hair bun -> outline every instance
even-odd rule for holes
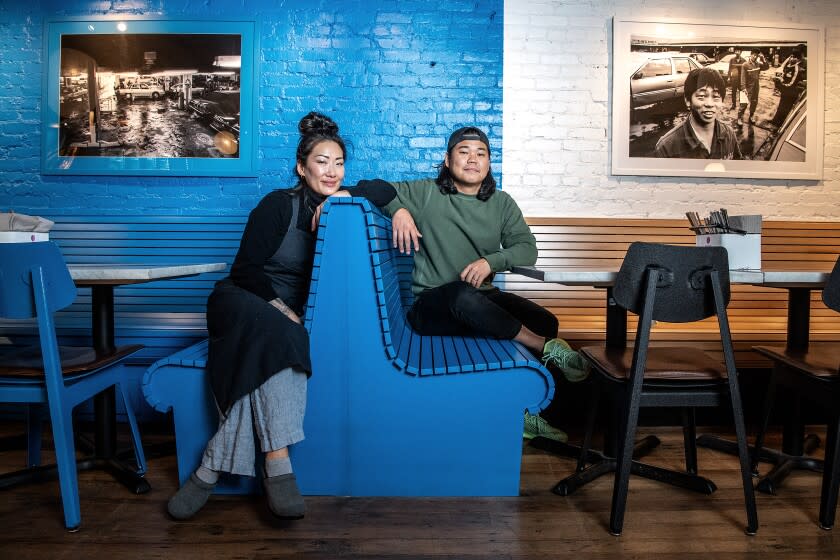
[[[323,114],[313,111],[304,116],[299,123],[299,132],[304,136],[315,134],[327,136],[337,136],[339,131],[338,125],[330,118]]]

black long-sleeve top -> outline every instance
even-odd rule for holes
[[[315,233],[311,231],[311,221],[316,207],[324,201],[325,197],[314,193],[311,189],[304,187],[296,190],[275,190],[266,195],[251,212],[242,237],[238,251],[231,269],[230,277],[236,285],[251,292],[268,301],[277,297],[272,285],[271,278],[265,273],[265,265],[280,246],[288,230],[293,213],[293,204],[298,203],[298,216],[296,228],[310,234],[314,239]],[[347,188],[351,196],[364,197],[378,207],[384,206],[396,196],[396,191],[391,184],[381,180],[362,181],[354,188]],[[308,278],[311,274],[311,264],[306,272]]]

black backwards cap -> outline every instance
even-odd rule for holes
[[[456,130],[450,135],[447,146],[447,152],[451,151],[454,146],[463,141],[472,140],[478,140],[485,144],[485,145],[489,153],[490,150],[489,141],[485,133],[478,128],[469,126],[471,127],[463,127]]]
[[[718,71],[706,67],[692,70],[687,77],[684,86],[684,96],[687,100],[690,99],[694,92],[701,88],[709,87],[719,92],[721,98],[725,97],[726,84]]]

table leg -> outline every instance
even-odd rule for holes
[[[622,348],[626,347],[627,341],[627,314],[626,310],[617,304],[613,296],[613,288],[608,286],[606,296],[606,345],[609,347],[617,347]]]
[[[94,435],[94,456],[88,460],[79,463],[79,469],[104,469],[133,492],[138,494],[148,492],[151,488],[145,478],[120,460],[117,455],[116,432],[116,402],[115,389],[112,386],[94,397],[95,430]],[[114,330],[114,288],[110,285],[97,285],[92,288],[92,330],[94,350],[98,353],[112,353],[116,350]]]
[[[810,302],[810,297],[811,289],[802,287],[789,288],[787,336],[787,345],[788,349],[799,349],[803,350],[807,349],[809,342]]]
[[[97,285],[92,287],[92,316],[91,325],[93,346],[97,353],[101,352],[107,354],[113,353],[115,349],[114,312],[114,288],[110,285]]]

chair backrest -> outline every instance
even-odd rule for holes
[[[47,310],[50,314],[71,304],[76,296],[76,288],[60,251],[54,242],[31,242],[27,243],[0,243],[0,309],[0,317],[12,319],[24,319],[37,317],[33,287],[33,273],[37,274],[38,267],[42,270],[47,298]]]
[[[703,247],[677,246],[651,243],[635,242],[630,245],[616,279],[613,295],[618,305],[638,315],[644,306],[645,282],[649,272],[657,269],[660,273],[656,288],[652,320],[677,323],[698,321],[716,314],[710,278],[711,271],[717,271],[720,281],[724,307],[729,303],[730,293],[727,249],[720,247]]]
[[[823,289],[822,299],[826,306],[832,310],[840,312],[840,255],[837,260],[826,284]]]

